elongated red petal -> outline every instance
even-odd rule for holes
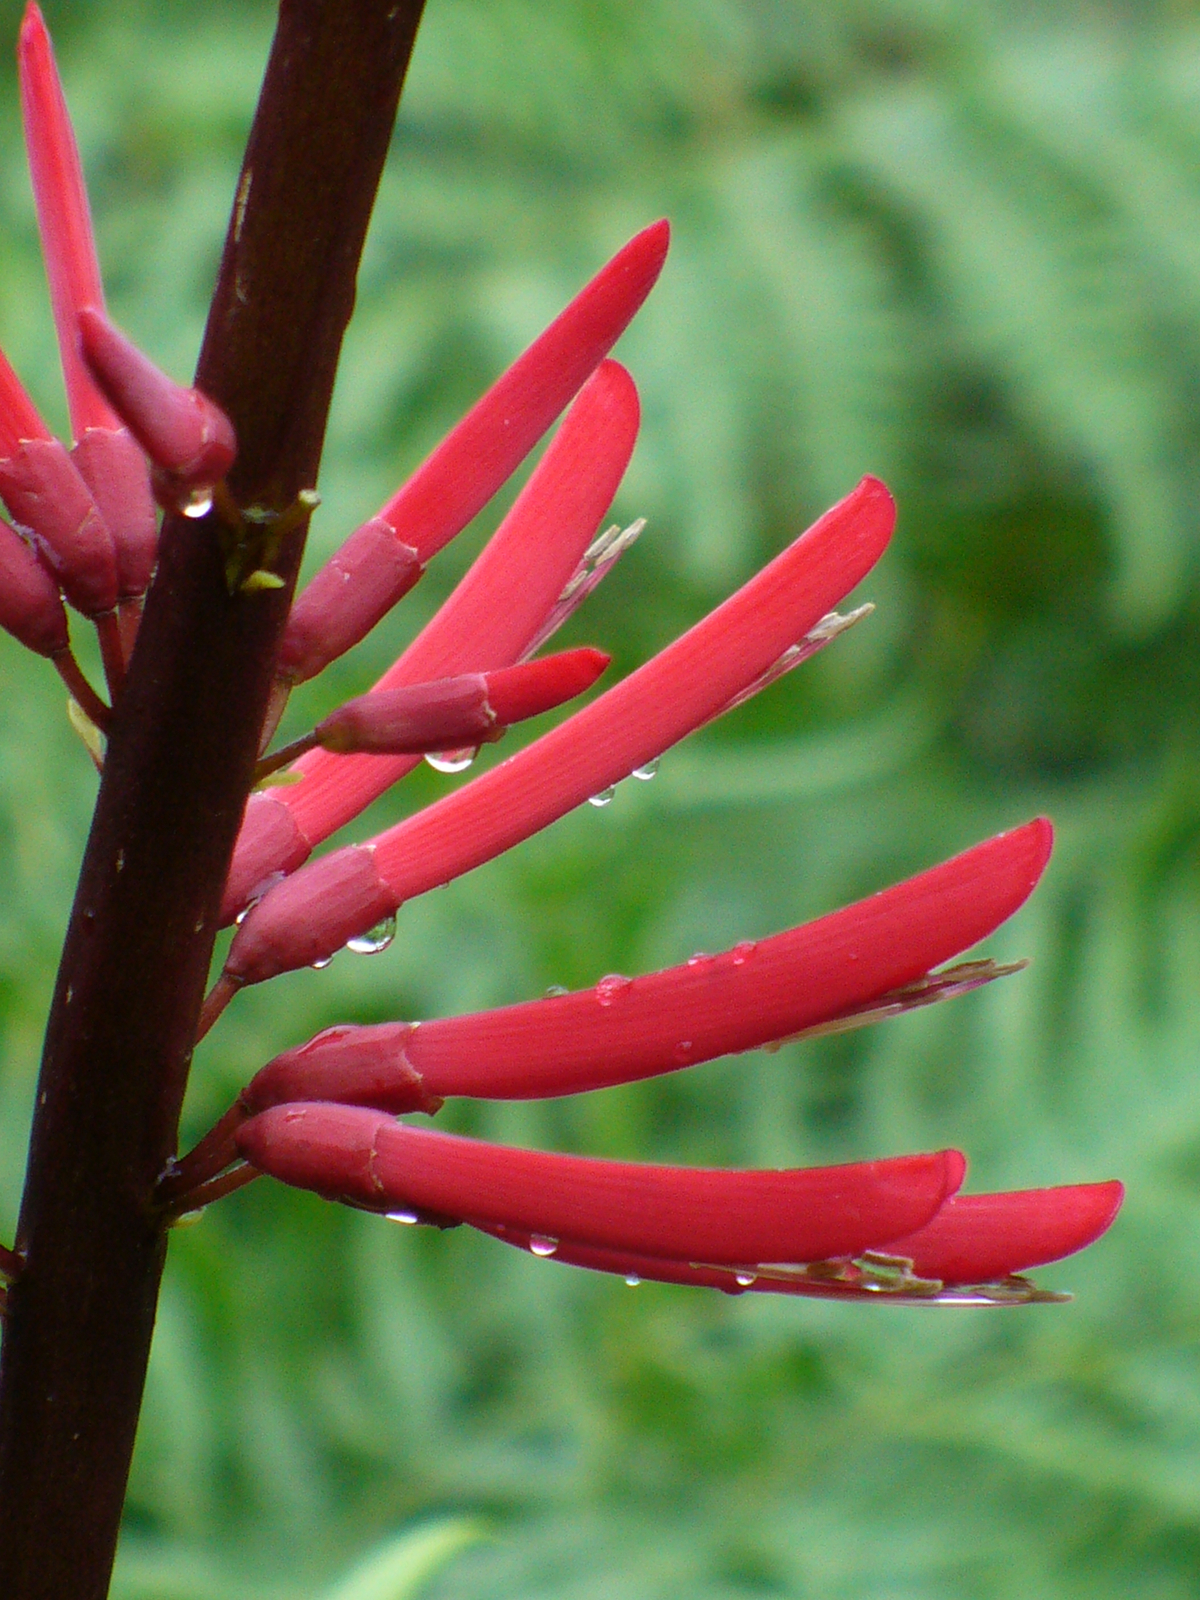
[[[969,1285],[995,1281],[1057,1260],[1085,1248],[1105,1232],[1117,1216],[1125,1191],[1118,1180],[1103,1183],[980,1195],[956,1196],[930,1223],[911,1235],[888,1242],[888,1253],[912,1259],[914,1272],[923,1278],[937,1278],[948,1284]]]
[[[83,352],[89,367],[100,388],[156,467],[170,479],[170,502],[194,490],[210,488],[224,476],[236,456],[236,439],[232,425],[222,410],[199,391],[173,382],[95,307],[84,307],[77,316]]]
[[[28,157],[73,432],[78,439],[90,428],[117,429],[119,420],[94,383],[80,352],[77,315],[84,306],[104,308],[104,298],[87,196],[77,147],[56,66],[51,42],[38,6],[28,4],[19,37],[18,56],[22,110]]]
[[[642,304],[661,271],[669,243],[669,225],[663,219],[637,234],[597,275],[517,361],[499,378],[379,513],[426,561],[469,522],[508,478],[602,360]]]
[[[375,537],[368,552],[359,529],[303,591],[292,610],[280,654],[280,674],[294,682],[304,682],[366,635],[418,578],[426,562],[462,530],[503,485],[601,361],[642,304],[661,271],[669,241],[669,226],[662,220],[636,236],[615,256],[515,363],[491,387],[368,525],[391,529],[391,544]]]
[[[612,976],[593,989],[472,1015],[408,1024],[333,1028],[267,1064],[242,1096],[254,1111],[289,1100],[341,1101],[393,1112],[419,1108],[419,1095],[536,1098],[585,1091],[666,1072],[727,1053],[742,1051],[819,1024],[913,981],[931,968],[979,941],[1016,910],[1035,886],[1051,851],[1050,823],[1039,820],[976,847],[899,885],[801,927],[631,981]]]
[[[636,441],[639,413],[636,387],[617,362],[605,361],[586,384],[518,499],[470,570],[429,624],[374,687],[384,690],[462,673],[505,666],[521,658],[570,578],[615,495]],[[294,765],[302,780],[293,786],[250,797],[222,905],[222,922],[231,921],[271,873],[293,871],[324,838],[350,820],[418,763],[416,757],[336,756],[317,750]]]
[[[895,508],[885,486],[869,478],[729,600],[620,684],[497,768],[362,846],[352,846],[311,864],[271,890],[253,907],[236,934],[224,970],[235,984],[258,982],[326,955],[373,924],[390,897],[389,910],[512,847],[675,744],[763,672],[870,570],[889,541]],[[353,882],[363,894],[362,909],[356,920],[348,887]],[[336,895],[337,917],[330,908],[330,894]]]
[[[497,1146],[411,1127],[359,1108],[308,1103],[275,1108],[247,1122],[237,1134],[240,1153],[256,1167],[290,1183],[385,1213],[407,1207],[456,1220],[501,1223],[531,1231],[552,1242],[562,1239],[678,1259],[734,1263],[764,1259],[802,1262],[858,1252],[880,1237],[889,1238],[929,1221],[961,1181],[966,1164],[956,1150],[829,1168],[774,1171],[732,1171],[637,1165]]]
[[[57,582],[35,553],[8,524],[0,521],[0,625],[29,649],[46,656],[52,656],[66,649],[69,642],[67,621]]]
[[[144,594],[155,564],[157,544],[156,520],[145,463],[137,446],[97,387],[82,355],[77,318],[84,306],[104,309],[104,295],[81,164],[50,41],[39,7],[29,4],[20,33],[18,53],[23,118],[30,170],[72,427],[77,443],[71,454],[115,541],[122,597]]]
[[[403,688],[373,692],[347,703],[321,722],[314,731],[322,748],[335,752],[424,753],[493,738],[508,725],[545,712],[588,689],[612,659],[602,651],[584,648],[490,673],[474,673]]]

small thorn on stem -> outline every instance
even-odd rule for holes
[[[106,731],[111,721],[111,710],[90,684],[73,652],[68,648],[55,654],[51,659],[63,682],[76,703],[91,722],[102,731]]]
[[[205,1037],[243,984],[227,972],[222,972],[205,999],[198,1023],[196,1040],[197,1044]]]

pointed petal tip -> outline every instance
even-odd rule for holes
[[[967,1168],[967,1160],[964,1154],[955,1148],[948,1148],[943,1153],[945,1168],[945,1179],[944,1200],[949,1200],[957,1193],[965,1179]]]
[[[41,42],[49,43],[49,37],[43,14],[35,0],[28,0],[19,29],[18,42],[19,50],[23,52],[34,44]]]
[[[911,1259],[917,1276],[936,1278],[950,1285],[992,1282],[1039,1267],[1079,1252],[1099,1239],[1113,1223],[1123,1201],[1124,1187],[1118,1180],[1101,1183],[982,1195],[955,1195],[918,1233],[887,1243],[886,1251]]]
[[[640,399],[635,381],[626,367],[614,359],[605,358],[580,392],[580,399],[586,394],[591,394],[593,398],[614,408],[617,413],[630,420],[635,431],[640,423]]]

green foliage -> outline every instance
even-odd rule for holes
[[[174,1238],[115,1594],[129,1600],[355,1597],[330,1585],[399,1529],[451,1544],[480,1516],[493,1536],[428,1576],[430,1600],[727,1600],[754,1592],[831,1599],[1190,1596],[1200,1552],[1200,1033],[1198,631],[1193,543],[1200,346],[1198,25],[1189,7],[683,0],[431,0],[348,340],[312,546],[315,560],[376,505],[488,379],[636,226],[669,212],[676,240],[665,278],[621,349],[645,397],[644,436],[617,510],[652,526],[572,631],[615,649],[622,672],[688,623],[867,469],[887,476],[902,501],[897,544],[864,589],[879,611],[818,661],[665,761],[661,775],[403,912],[394,948],[244,995],[199,1055],[186,1126],[197,1135],[265,1058],[331,1021],[439,1014],[650,967],[801,920],[1046,808],[1061,838],[1045,888],[990,947],[1033,968],[987,992],[867,1033],[716,1063],[655,1083],[545,1106],[454,1108],[448,1125],[518,1142],[664,1160],[792,1164],[962,1143],[978,1188],[1123,1176],[1131,1196],[1111,1239],[1045,1279],[1078,1292],[1071,1307],[974,1314],[741,1299],[599,1280],[465,1234],[402,1230],[260,1182]],[[49,4],[82,134],[115,314],[180,376],[193,358],[271,21],[266,4]],[[0,640],[0,1217],[13,1228],[42,1021],[94,784],[47,674]],[[56,417],[62,413],[10,91],[0,116],[0,340]],[[295,726],[373,680],[477,549],[482,528],[461,540],[394,619],[293,709]],[[445,789],[425,772],[375,808],[378,823]]]

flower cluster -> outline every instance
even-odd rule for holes
[[[496,1147],[396,1120],[458,1095],[516,1099],[579,1093],[822,1032],[850,1028],[960,994],[1012,970],[981,959],[945,966],[995,930],[1031,893],[1051,853],[1051,826],[1039,819],[819,920],[643,977],[605,976],[593,988],[465,1017],[333,1028],[267,1063],[203,1142],[163,1175],[161,1201],[172,1216],[197,1209],[262,1173],[404,1222],[470,1225],[539,1256],[639,1279],[832,1297],[1008,1303],[1048,1297],[1021,1274],[1087,1245],[1110,1224],[1122,1197],[1119,1183],[963,1197],[964,1158],[955,1150],[811,1170],[683,1170]],[[894,505],[884,485],[867,478],[730,599],[635,672],[502,763],[376,837],[313,858],[318,846],[424,758],[453,772],[512,724],[589,691],[609,661],[598,649],[536,655],[636,538],[641,526],[601,528],[637,438],[638,400],[632,377],[607,355],[658,278],[669,231],[659,222],[627,243],[498,381],[378,513],[355,531],[292,604],[262,743],[265,752],[291,692],[364,637],[505,482],[565,410],[562,423],[497,532],[445,605],[373,688],[259,763],[260,782],[287,765],[290,782],[251,794],[226,885],[223,920],[239,924],[200,1021],[204,1033],[243,986],[331,958],[339,948],[382,949],[402,903],[483,863],[655,762],[673,745],[822,649],[867,608],[843,616],[834,609],[879,560],[893,531]],[[282,527],[266,528],[246,561],[246,520],[222,481],[237,452],[231,424],[207,398],[168,380],[107,319],[76,147],[41,14],[30,4],[20,36],[21,89],[28,147],[75,442],[69,451],[51,435],[8,364],[0,356],[0,492],[15,525],[0,524],[0,623],[60,670],[99,761],[156,561],[155,502],[209,519],[226,552],[226,581],[247,594],[281,584],[271,565]],[[64,600],[98,628],[111,705],[90,685],[71,651]]]

